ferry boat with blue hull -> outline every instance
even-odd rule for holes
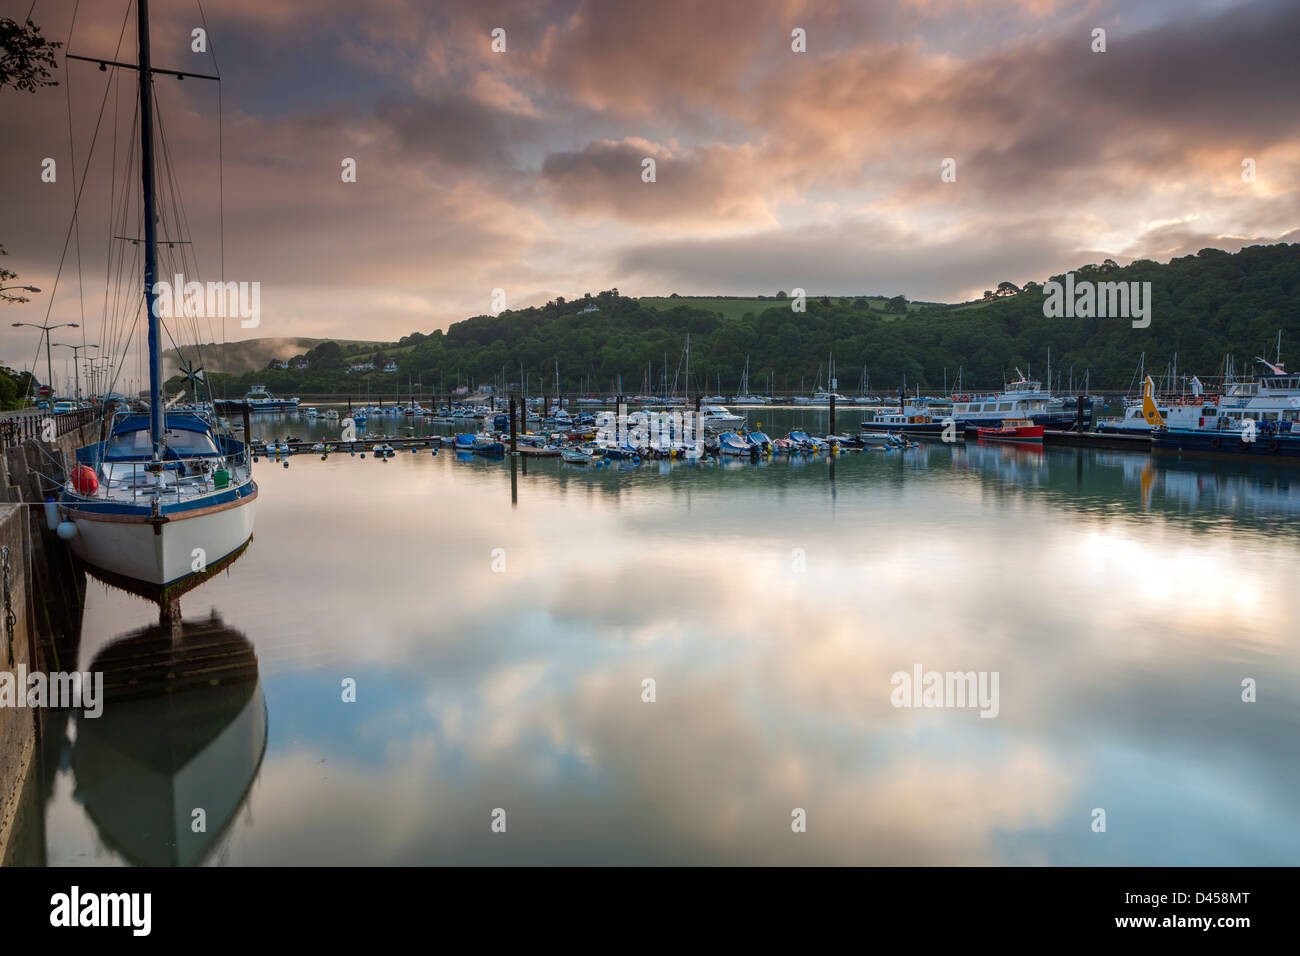
[[[1154,426],[1151,434],[1153,450],[1163,453],[1210,455],[1237,458],[1300,460],[1300,374],[1287,372],[1282,365],[1256,357],[1269,371],[1252,381],[1228,384],[1218,402],[1218,415],[1200,427],[1174,427],[1165,422],[1151,398],[1149,387],[1143,399],[1145,413]]]
[[[1236,430],[1169,428],[1159,428],[1151,431],[1152,449],[1159,453],[1189,454],[1230,457],[1235,459],[1250,458],[1265,460],[1286,460],[1300,462],[1300,431],[1294,431],[1292,426],[1271,422],[1260,423],[1252,438],[1248,431]]]
[[[121,412],[110,419],[107,440],[77,449],[76,461],[59,498],[57,532],[80,560],[109,574],[153,585],[170,585],[197,574],[242,548],[251,539],[257,487],[252,478],[248,447],[226,435],[202,409],[186,412],[163,409],[160,320],[157,304],[157,215],[154,152],[153,94],[147,0],[137,0],[140,154],[141,158],[143,245],[143,302],[147,320],[149,384],[147,413]],[[204,386],[202,372],[182,365],[196,389]]]

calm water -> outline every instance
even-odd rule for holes
[[[185,622],[256,654],[258,682],[244,692],[188,691],[189,701],[68,722],[44,810],[49,863],[200,862],[207,864],[626,863],[1294,864],[1300,857],[1299,673],[1296,626],[1300,471],[1155,461],[1129,453],[934,445],[911,451],[756,464],[629,464],[598,472],[552,460],[459,460],[453,452],[402,454],[386,462],[340,456],[261,464],[255,540],[237,562],[182,600]],[[1000,712],[892,707],[891,674],[924,670],[998,672]],[[159,621],[157,606],[90,581],[79,666]],[[822,426],[814,410],[749,412],[775,435],[794,425]],[[335,429],[293,422],[261,427],[260,434],[325,435]],[[207,834],[189,832],[193,807],[206,809]],[[1242,679],[1258,681],[1258,703],[1242,702]],[[793,808],[806,811],[807,833],[791,832]],[[1106,810],[1106,833],[1092,832],[1093,808]],[[494,809],[506,810],[506,833],[491,832]],[[341,700],[344,679],[356,680],[356,703]],[[655,681],[655,702],[643,702],[643,680]]]

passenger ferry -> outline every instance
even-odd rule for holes
[[[1218,410],[1215,400],[1198,398],[1194,400],[1184,401],[1167,400],[1155,402],[1159,415],[1169,427],[1191,428],[1198,429],[1217,422]],[[1095,429],[1098,433],[1147,435],[1151,432],[1151,427],[1146,418],[1141,401],[1126,405],[1124,417],[1097,421]]]
[[[1287,373],[1281,363],[1275,364],[1256,357],[1268,370],[1254,381],[1229,384],[1218,402],[1218,416],[1198,427],[1177,427],[1157,418],[1152,434],[1152,447],[1157,452],[1219,455],[1242,457],[1300,459],[1300,374]],[[1148,394],[1144,399],[1149,418],[1156,409]]]
[[[1059,407],[1050,392],[1043,390],[1041,382],[1029,380],[1017,369],[1017,380],[1006,384],[1002,393],[982,394],[961,394],[952,396],[952,416],[963,428],[994,427],[1008,420],[1028,420],[1035,424],[1054,429],[1072,430],[1076,425],[1077,414],[1052,409]]]

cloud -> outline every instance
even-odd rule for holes
[[[650,222],[662,225],[692,223],[707,225],[725,221],[771,222],[771,216],[756,184],[761,181],[761,171],[755,167],[750,150],[716,146],[698,150],[675,150],[640,139],[597,141],[576,152],[547,155],[542,167],[542,179],[550,189],[551,198],[567,212]],[[655,161],[655,182],[643,181],[643,161],[649,157]]]
[[[198,255],[210,274],[219,264],[217,196],[224,194],[227,274],[259,278],[280,303],[278,335],[362,334],[391,339],[483,311],[486,290],[506,287],[513,305],[615,285],[630,295],[667,291],[733,292],[791,287],[962,298],[1005,278],[1020,282],[1103,257],[1158,256],[1291,234],[1300,224],[1300,137],[1288,92],[1300,87],[1300,66],[1288,43],[1300,30],[1300,7],[1282,2],[1148,4],[1138,11],[1104,0],[1081,9],[1045,0],[978,5],[961,0],[912,0],[889,4],[661,0],[643,4],[498,2],[433,9],[415,0],[327,0],[307,8],[235,0],[209,13],[213,59],[189,53],[189,14],[167,7],[157,14],[160,62],[222,70],[225,170],[218,180],[215,87],[160,80],[158,93]],[[67,88],[7,99],[7,137],[0,151],[0,180],[19,185],[6,196],[7,266],[49,289],[63,249],[71,196],[65,97],[71,92],[79,167],[84,164],[106,76],[71,63]],[[107,222],[106,126],[86,188],[81,245],[88,304],[99,297]],[[75,51],[112,53],[122,29],[121,11],[79,11]],[[68,261],[53,320],[81,320]],[[64,173],[56,187],[38,184],[44,156],[58,156]],[[72,8],[48,9],[47,34],[66,36]],[[358,159],[359,182],[345,187],[337,176],[344,155]],[[1108,29],[1107,53],[1090,52],[1090,30]],[[808,30],[808,53],[789,50],[794,26]],[[507,29],[508,52],[491,52],[490,30]],[[1243,157],[1258,161],[1258,182],[1240,181]],[[957,182],[940,182],[940,161],[957,161]],[[655,158],[657,183],[641,182],[641,160]],[[6,330],[11,355],[30,351]],[[123,104],[117,141],[130,135]]]
[[[800,287],[813,294],[900,293],[913,298],[943,301],[961,300],[987,287],[990,279],[1010,278],[1017,282],[1051,274],[1052,265],[1068,257],[1069,244],[1053,237],[1046,239],[1025,220],[1009,220],[992,231],[972,223],[948,236],[936,238],[883,222],[824,223],[795,230],[772,230],[752,235],[711,239],[669,240],[630,247],[621,254],[619,269],[684,294],[708,291],[743,294]],[[1015,274],[1006,273],[1014,262]]]

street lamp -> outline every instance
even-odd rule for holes
[[[53,401],[54,395],[49,333],[53,329],[62,327],[79,328],[79,323],[64,323],[52,325],[45,324],[39,325],[32,323],[16,322],[11,324],[14,328],[27,326],[42,329],[46,344],[48,381],[51,393],[51,405]]]
[[[74,370],[76,373],[76,380],[75,393],[76,401],[80,404],[81,396],[79,373],[79,351],[83,348],[98,348],[98,344],[71,345],[63,343],[52,343],[56,347],[66,347],[74,350]]]
[[[113,356],[101,356],[87,361],[92,370],[93,382],[92,388],[96,394],[105,394],[108,389],[109,378],[108,371],[111,367],[113,362]]]
[[[20,286],[0,287],[0,292],[3,292],[13,290],[20,290],[35,293],[39,293],[43,290],[37,287],[28,285],[26,286]]]

